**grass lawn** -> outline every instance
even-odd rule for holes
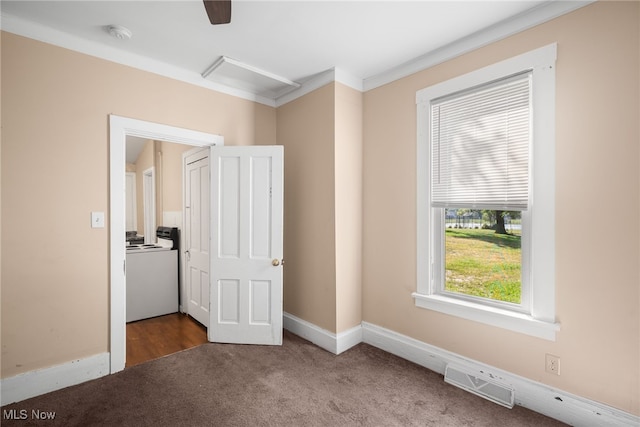
[[[494,230],[470,229],[446,229],[445,234],[446,255],[445,268],[446,272],[445,289],[449,291],[514,303],[520,303],[521,291],[521,239],[519,234],[502,235],[496,234]]]

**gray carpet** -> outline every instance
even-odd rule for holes
[[[119,373],[3,407],[2,425],[93,426],[431,426],[560,426],[564,424],[520,407],[509,410],[445,383],[440,375],[366,344],[360,344],[337,357],[302,339],[285,331],[283,347],[207,344],[127,369]],[[55,412],[55,420],[31,420],[31,410]],[[6,416],[11,409],[28,413],[28,420],[8,420]]]

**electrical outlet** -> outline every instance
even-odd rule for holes
[[[560,357],[549,354],[546,354],[545,359],[545,371],[552,374],[560,376]]]

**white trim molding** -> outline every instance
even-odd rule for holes
[[[562,391],[456,354],[379,326],[366,322],[337,335],[288,313],[283,313],[283,323],[285,329],[310,341],[333,354],[339,354],[362,342],[366,343],[443,375],[448,364],[452,364],[474,373],[478,377],[499,381],[512,387],[515,392],[515,404],[569,424],[579,426],[594,426],[631,427],[640,425],[640,417],[594,401]],[[83,359],[78,359],[52,367],[28,372],[0,380],[0,405],[6,405],[108,375],[110,368],[110,353],[102,353]]]
[[[363,342],[415,363],[443,375],[447,365],[451,363],[475,373],[477,377],[500,381],[512,387],[515,392],[515,404],[569,424],[579,426],[640,426],[640,417],[633,415],[612,407],[578,396],[571,394],[476,361],[367,322],[362,322]]]
[[[114,373],[123,370],[125,366],[126,350],[126,309],[125,262],[126,258],[125,241],[125,200],[123,190],[125,186],[124,182],[125,172],[125,145],[127,136],[134,136],[146,139],[157,140],[200,147],[208,147],[214,145],[224,145],[224,140],[222,136],[199,131],[119,116],[112,114],[109,117],[109,166],[110,234],[110,366],[110,372]]]
[[[0,402],[2,406],[61,389],[101,377],[109,374],[109,353],[101,353],[87,358],[77,359],[58,365],[42,369],[34,370],[11,377],[3,378],[0,383]]]
[[[187,70],[183,68],[144,56],[128,52],[96,42],[75,36],[38,23],[31,22],[4,12],[1,16],[2,30],[43,42],[116,63],[124,65],[176,80],[188,83],[229,95],[270,106],[275,106],[274,100],[269,98],[208,80],[203,78],[201,73]]]
[[[549,1],[533,9],[467,36],[442,47],[426,53],[419,57],[386,71],[363,80],[363,91],[368,91],[440,64],[518,33],[556,18],[593,3],[596,0],[577,0],[575,1]]]
[[[277,98],[274,106],[279,107],[288,103],[305,95],[330,83],[337,82],[345,85],[360,92],[363,92],[362,80],[338,68],[333,68],[317,74],[302,82],[301,87],[293,91],[291,91]]]
[[[551,341],[556,341],[556,333],[560,331],[561,325],[557,322],[548,322],[538,319],[526,314],[478,304],[471,302],[439,295],[423,295],[419,293],[412,293],[416,306],[467,319],[473,321],[501,328]]]
[[[327,351],[337,355],[362,342],[362,329],[360,325],[343,332],[336,334],[321,328],[311,323],[285,312],[283,315],[283,327],[292,333],[306,339]]]
[[[553,43],[433,85],[416,92],[417,142],[416,170],[417,250],[417,289],[413,295],[416,306],[553,341],[561,326],[556,320],[555,287],[555,65],[557,57],[557,44]],[[452,292],[444,292],[444,245],[442,241],[443,231],[442,208],[434,208],[431,202],[431,190],[430,163],[432,142],[431,121],[432,102],[444,96],[483,85],[523,72],[530,72],[532,84],[531,95],[533,107],[531,129],[535,137],[529,148],[529,208],[522,212],[523,224],[522,243],[522,304],[512,309],[506,304],[494,301],[488,303],[479,298],[459,298]]]
[[[280,106],[312,91],[318,82],[316,77],[321,76],[326,77],[326,71],[314,77],[310,76],[308,80],[309,84],[303,83],[302,87],[279,98],[275,99],[259,95],[204,79],[199,72],[193,72],[177,66],[87,40],[35,23],[4,13],[0,19],[2,30],[85,54],[128,66],[230,95],[274,107]],[[414,59],[383,72],[363,79],[355,76],[349,76],[341,70],[328,70],[334,79],[353,88],[364,92],[382,86],[456,57],[558,17],[594,2],[596,0],[576,0],[574,1],[549,1],[529,11],[463,38],[450,44],[426,53]]]

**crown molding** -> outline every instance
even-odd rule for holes
[[[182,68],[143,56],[126,52],[119,49],[77,37],[46,26],[28,21],[5,13],[0,15],[2,32],[4,31],[95,57],[184,82],[236,97],[275,107],[275,100],[204,79],[200,73],[186,70]]]
[[[487,45],[498,41],[568,13],[595,2],[596,0],[571,0],[567,1],[550,1],[530,10],[474,33],[442,47],[426,53],[412,60],[379,74],[365,79],[363,85],[363,91],[368,91],[424,70]]]
[[[301,87],[284,95],[277,98],[276,101],[276,107],[281,106],[305,95],[330,83],[336,82],[341,83],[358,91],[363,93],[363,80],[352,75],[338,68],[331,68],[333,69],[326,70],[309,78],[302,83]]]
[[[363,79],[354,76],[341,69],[333,68],[317,74],[303,81],[301,87],[273,99],[204,79],[200,73],[188,71],[182,68],[146,57],[125,52],[115,48],[90,41],[38,24],[9,15],[0,13],[0,30],[12,33],[145,71],[272,107],[278,107],[305,95],[331,82],[339,82],[358,91],[365,92],[403,78],[530,28],[590,4],[597,0],[571,0],[567,1],[550,1],[521,14],[422,55],[412,60],[379,74]]]

